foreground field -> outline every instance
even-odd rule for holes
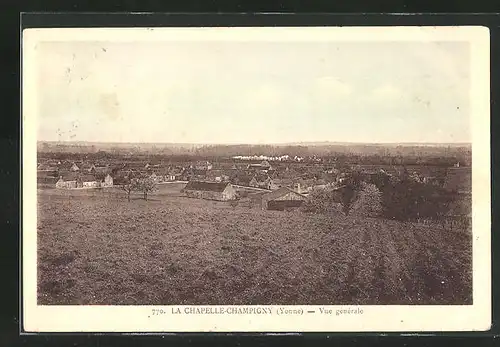
[[[135,200],[128,202],[117,194],[105,193],[64,195],[43,190],[39,193],[38,242],[38,304],[135,304],[164,305],[173,304],[472,304],[471,269],[471,239],[469,233],[376,219],[359,219],[337,215],[327,216],[288,212],[263,211],[231,206],[221,202],[212,202],[175,196],[153,196],[151,201]]]

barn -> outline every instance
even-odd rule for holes
[[[96,188],[101,187],[101,181],[96,178],[96,176],[88,174],[80,174],[71,172],[59,177],[59,180],[55,183],[56,188],[70,189],[77,188]],[[112,179],[110,175],[107,175],[104,180],[106,182],[104,186],[112,186]]]
[[[113,185],[113,177],[109,174],[107,174],[104,178],[104,179],[101,183],[101,187],[112,187]]]
[[[261,188],[263,189],[274,190],[278,188],[274,183],[270,176],[269,175],[261,174],[257,174],[249,185],[253,187]]]
[[[189,181],[185,187],[181,190],[187,195],[185,196],[191,197],[209,200],[227,201],[236,199],[236,191],[230,183],[226,182],[216,182],[194,181]]]
[[[303,195],[298,193],[291,189],[286,187],[284,187],[269,193],[262,195],[262,210],[277,210],[281,211],[285,210],[294,209],[300,207],[307,198]]]

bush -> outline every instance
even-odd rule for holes
[[[382,213],[387,218],[401,220],[432,219],[436,220],[442,218],[448,211],[453,197],[438,187],[428,184],[403,180],[398,182],[389,184],[383,187],[382,192]]]
[[[307,200],[303,203],[301,207],[301,211],[311,213],[324,213],[339,212],[341,207],[340,203],[336,200],[339,200],[334,197],[334,192],[329,189],[321,188],[323,189],[313,189],[308,196]]]
[[[358,194],[357,199],[352,203],[351,213],[362,216],[369,217],[377,217],[381,215],[382,211],[382,195],[379,189],[373,184],[363,183],[361,189]]]
[[[360,172],[356,170],[352,171],[345,181],[345,187],[340,190],[342,207],[343,212],[347,215],[349,214],[355,201],[357,200],[359,192],[362,188],[362,176]]]

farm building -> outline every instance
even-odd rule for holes
[[[109,166],[98,166],[92,165],[88,171],[92,174],[110,174],[112,170]]]
[[[94,175],[73,173],[69,173],[63,176],[60,176],[55,185],[57,189],[58,188],[68,189],[79,188],[91,188],[108,187],[113,186],[113,178],[109,174],[105,176],[102,180]]]
[[[272,168],[268,161],[265,160],[260,163],[256,164],[249,164],[247,167],[247,169],[261,170],[269,170]]]
[[[96,177],[92,175],[83,175],[77,178],[77,188],[78,186],[79,188],[81,183],[81,187],[92,188],[95,188],[100,187],[100,181],[98,181]]]
[[[202,170],[190,168],[184,170],[181,176],[182,176],[182,180],[190,180],[199,181],[206,180],[207,176],[207,170]]]
[[[284,187],[269,193],[262,195],[261,205],[263,210],[278,210],[280,211],[294,209],[300,207],[307,198],[303,195],[296,192],[291,189]]]
[[[210,182],[198,181],[191,181],[181,190],[189,197],[191,197],[209,200],[227,201],[236,199],[236,191],[233,186],[229,183]]]
[[[113,177],[109,174],[107,174],[104,178],[104,179],[101,183],[101,187],[112,187],[114,182],[113,181]]]
[[[164,181],[164,176],[162,175],[160,175],[153,171],[148,177],[156,183],[160,183]]]
[[[257,181],[253,175],[250,175],[244,172],[236,172],[231,175],[230,179],[229,179],[231,183],[236,185],[253,187],[257,186]]]
[[[175,181],[179,174],[175,175],[177,174],[170,172],[164,175],[164,181],[169,182]]]
[[[56,188],[62,188],[66,189],[77,188],[77,183],[78,175],[74,173],[68,173],[63,176],[60,176],[57,182],[56,183]]]
[[[294,180],[293,186],[293,190],[299,193],[300,194],[306,194],[312,191],[313,187],[317,185],[325,185],[326,183],[325,181],[321,180],[321,181],[313,179],[297,179],[299,180]]]
[[[249,184],[250,186],[265,189],[272,190],[277,189],[276,185],[275,185],[273,180],[267,175],[263,174],[257,174],[252,180]]]
[[[207,171],[207,179],[211,180],[209,181],[220,182],[225,182],[229,180],[229,175],[228,175],[222,170],[216,169],[218,170],[211,170]]]
[[[277,189],[285,187],[289,188],[293,188],[294,181],[291,179],[287,179],[281,178],[283,179],[274,179],[273,182],[275,186],[275,189]]]

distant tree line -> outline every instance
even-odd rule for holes
[[[188,153],[166,154],[138,153],[119,153],[103,151],[89,152],[61,152],[39,151],[37,155],[41,158],[63,160],[115,160],[138,161],[167,161],[186,162],[200,160],[205,160],[225,162],[233,161],[232,156],[239,155],[260,155],[275,156],[279,155],[300,156],[305,158],[305,163],[315,162],[316,158],[321,158],[323,163],[340,166],[357,164],[368,165],[408,166],[413,165],[448,167],[458,162],[463,166],[470,166],[471,160],[471,151],[463,148],[445,148],[428,150],[419,148],[419,153],[415,154],[416,149],[406,148],[407,154],[397,154],[396,150],[388,151],[385,155],[373,153],[347,153],[315,150],[313,155],[310,148],[296,147],[250,146],[241,146],[241,152],[238,147],[229,146],[229,148],[213,146],[199,148]]]

